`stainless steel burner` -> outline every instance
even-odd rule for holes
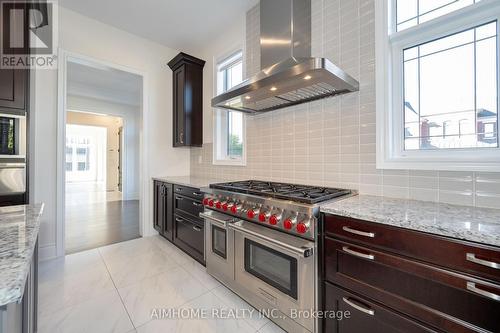
[[[352,193],[350,190],[303,185],[261,181],[251,180],[247,181],[229,182],[225,183],[211,184],[210,188],[242,193],[257,195],[267,197],[271,197],[284,200],[289,200],[309,204],[314,204]]]

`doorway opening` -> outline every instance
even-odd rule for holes
[[[128,72],[79,59],[69,58],[67,64],[66,114],[65,133],[64,166],[64,245],[66,254],[74,253],[140,237],[140,178],[139,171],[141,108],[142,98],[142,77]]]

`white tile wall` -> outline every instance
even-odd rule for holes
[[[396,170],[377,170],[375,164],[375,56],[374,33],[374,0],[312,0],[312,56],[325,56],[360,81],[360,92],[300,105],[256,116],[247,117],[247,167],[212,166],[212,144],[206,144],[201,148],[193,148],[191,152],[191,174],[224,180],[250,178],[352,188],[366,194],[370,194],[500,208],[500,173],[447,172]],[[245,50],[246,74],[250,76],[260,70],[259,39],[259,10],[258,5],[247,13]]]

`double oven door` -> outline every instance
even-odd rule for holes
[[[270,310],[276,309],[308,331],[313,332],[316,324],[314,319],[305,317],[297,318],[293,315],[295,310],[302,310],[309,311],[316,308],[317,292],[315,273],[317,269],[315,257],[316,251],[314,242],[293,236],[245,221],[237,221],[228,227],[234,231],[235,257],[235,284],[246,291],[248,295],[252,295],[253,306]],[[300,328],[292,331],[302,331]]]
[[[232,285],[234,282],[234,231],[229,228],[229,223],[233,222],[235,219],[230,216],[209,210],[206,210],[199,215],[205,219],[205,248],[207,272],[227,285]]]

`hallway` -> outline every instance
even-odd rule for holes
[[[122,201],[122,194],[118,191],[106,191],[104,183],[89,182],[87,183],[66,183],[66,208],[65,241],[67,254],[78,252],[132,239],[139,237],[139,200],[128,200]]]

